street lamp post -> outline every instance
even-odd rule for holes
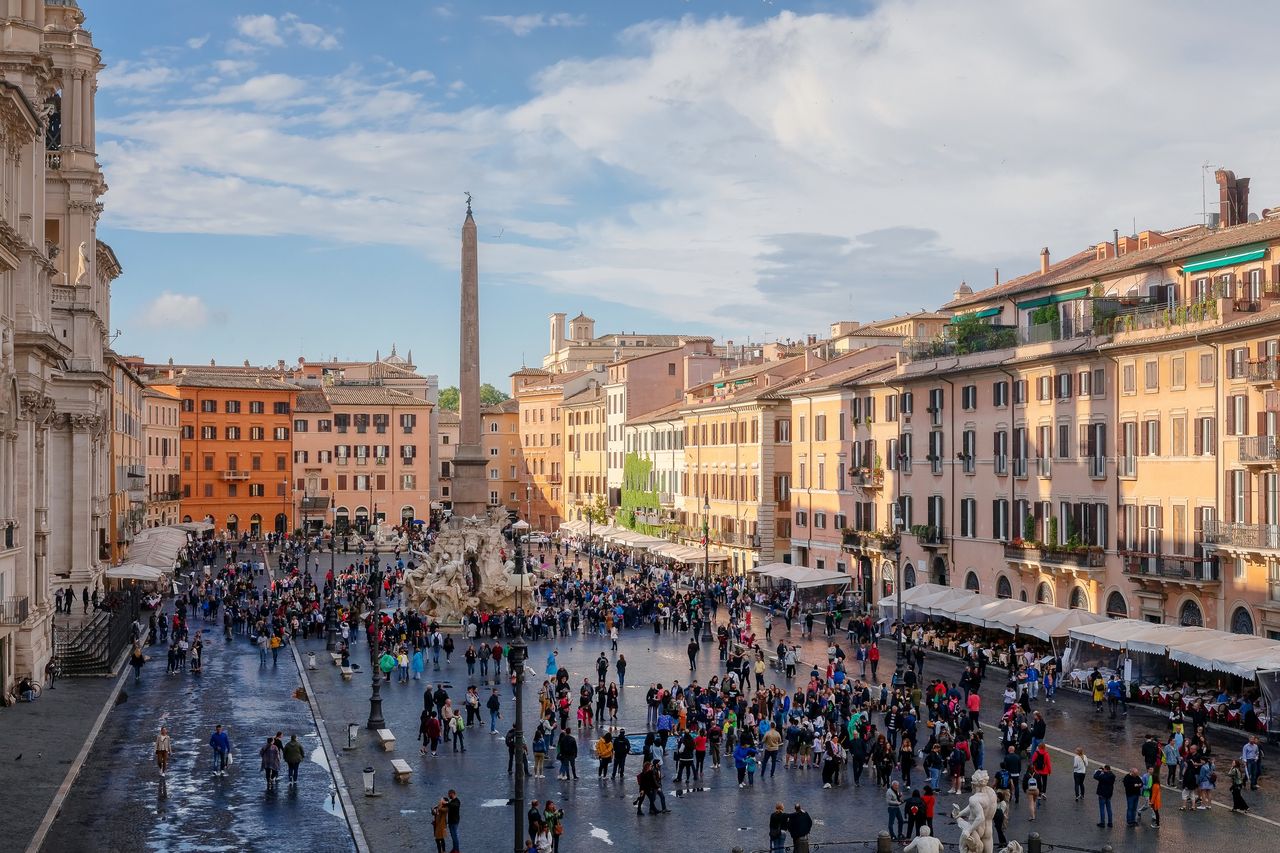
[[[527,654],[520,618],[522,606],[522,594],[525,578],[525,557],[522,546],[522,539],[529,529],[529,524],[523,520],[517,520],[512,526],[515,542],[515,570],[517,577],[517,606],[516,611],[518,631],[508,648],[508,665],[512,676],[515,698],[514,740],[516,753],[514,777],[514,790],[513,847],[514,853],[522,853],[525,849],[524,841],[525,801],[525,784],[523,744],[523,704],[524,664]]]
[[[704,491],[703,516],[704,568],[704,609],[705,605],[705,597],[710,594],[709,545],[709,519],[710,507],[708,495]],[[702,619],[703,625],[702,636],[703,640],[712,640],[710,625],[710,611],[707,607],[706,618]]]
[[[375,562],[370,574],[371,599],[375,629],[370,643],[372,667],[372,691],[370,699],[370,711],[366,726],[370,731],[385,728],[386,724],[383,716],[380,692],[381,681],[380,659],[380,592],[381,580]]]

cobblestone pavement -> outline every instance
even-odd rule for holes
[[[79,678],[56,681],[53,690],[46,689],[38,701],[0,709],[0,787],[4,792],[3,804],[0,808],[6,849],[23,850],[32,838],[115,684],[115,678]]]
[[[487,733],[487,726],[467,730],[465,755],[444,747],[437,757],[421,757],[415,740],[423,690],[442,680],[458,705],[469,682],[482,686],[482,697],[489,695],[485,681],[467,678],[461,655],[464,645],[438,674],[429,668],[422,683],[383,684],[384,716],[398,739],[394,754],[386,755],[364,729],[370,692],[367,666],[350,682],[343,682],[335,666],[323,666],[310,679],[330,727],[353,721],[361,726],[356,749],[340,756],[347,779],[357,780],[362,767],[375,768],[379,798],[355,795],[356,807],[373,850],[431,846],[430,809],[435,800],[452,786],[464,800],[461,838],[463,851],[512,849],[511,778],[506,772],[506,751],[501,738]],[[561,851],[667,850],[680,838],[697,838],[702,849],[727,851],[738,844],[749,850],[767,847],[765,824],[775,802],[802,803],[819,823],[811,840],[870,839],[886,824],[882,791],[870,785],[823,790],[817,771],[784,771],[745,790],[738,789],[730,761],[720,771],[709,770],[693,791],[676,797],[669,764],[666,785],[671,814],[637,817],[630,805],[639,766],[632,757],[625,782],[598,782],[590,750],[594,735],[579,739],[578,782],[557,781],[552,768],[546,778],[529,780],[527,797],[551,798],[568,811]],[[1256,838],[1273,827],[1265,791],[1252,795],[1261,814],[1235,815],[1224,809],[1179,815],[1175,796],[1167,796],[1163,828],[1098,829],[1092,781],[1083,802],[1072,802],[1067,756],[1055,752],[1057,772],[1050,781],[1050,796],[1035,822],[1027,821],[1026,805],[1015,806],[1009,836],[1025,841],[1033,829],[1049,841],[1098,851],[1105,844],[1132,851],[1189,850],[1211,840],[1224,841],[1241,832]],[[1093,758],[1123,767],[1137,755],[1137,741],[1157,719],[1132,714],[1128,720],[1098,721],[1087,704],[1069,695],[1048,708],[1051,745],[1068,750],[1081,743]],[[644,631],[624,632],[620,646],[630,665],[619,722],[631,733],[645,731],[644,693],[650,681],[690,680],[685,636]],[[603,639],[577,637],[531,643],[526,683],[526,727],[533,725],[546,654],[555,646],[575,683],[594,674],[593,661],[602,649],[614,661]],[[943,796],[934,833],[947,842],[958,840],[958,830],[943,814],[956,797]],[[391,783],[390,758],[405,758],[417,771],[408,786]],[[701,679],[724,673],[712,649],[704,648],[698,663]],[[513,702],[504,680],[502,733],[510,722]],[[925,675],[944,674],[955,664],[930,658]],[[998,701],[993,685],[983,692],[987,707]],[[353,659],[367,661],[366,647],[358,645]],[[1113,802],[1123,824],[1123,795]],[[345,742],[343,730],[330,730],[335,742]]]

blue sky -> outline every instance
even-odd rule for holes
[[[499,386],[522,361],[537,365],[546,348],[548,313],[586,311],[603,331],[685,331],[738,340],[797,337],[843,319],[870,320],[942,303],[963,279],[977,287],[1033,269],[1043,245],[1058,259],[1121,230],[1198,222],[1203,161],[1252,177],[1256,210],[1280,182],[1272,140],[1280,109],[1258,97],[1280,74],[1246,50],[1211,51],[1199,3],[957,3],[941,0],[866,3],[670,0],[642,2],[211,2],[191,0],[80,0],[105,62],[98,98],[99,153],[110,186],[100,230],[126,268],[112,295],[118,349],[156,360],[274,363],[277,359],[371,356],[395,343],[448,385],[456,375],[458,235],[465,191],[473,192],[481,240],[483,376]],[[1275,42],[1280,25],[1261,3],[1229,5],[1233,26],[1261,45]]]

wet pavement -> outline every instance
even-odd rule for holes
[[[317,851],[347,851],[355,849],[345,819],[329,805],[330,777],[308,704],[292,696],[300,684],[296,664],[286,650],[277,665],[260,666],[257,651],[239,636],[229,646],[220,639],[206,645],[204,673],[166,676],[164,659],[150,661],[139,685],[126,678],[127,699],[112,711],[44,846],[43,850],[184,851],[259,850],[287,848]],[[312,759],[302,764],[296,789],[281,783],[278,793],[267,794],[256,751],[275,731],[298,735]],[[229,730],[236,759],[226,776],[214,777],[208,738],[218,722]],[[174,749],[167,776],[161,780],[154,761],[153,742],[161,724],[169,727]]]
[[[345,742],[344,720],[360,723],[356,750],[340,755],[346,777],[358,783],[361,768],[375,767],[378,798],[352,794],[372,850],[431,847],[430,807],[450,787],[457,789],[464,803],[461,834],[463,851],[512,849],[511,777],[506,774],[506,751],[501,737],[487,734],[487,725],[466,732],[467,753],[452,753],[446,745],[435,758],[419,756],[416,735],[424,689],[442,679],[458,707],[469,682],[481,686],[482,702],[490,693],[482,679],[467,679],[461,648],[438,675],[429,668],[422,683],[383,684],[384,716],[398,739],[394,754],[384,753],[363,726],[368,715],[370,688],[367,666],[350,682],[343,682],[335,667],[324,665],[310,679],[336,743]],[[812,842],[875,838],[886,822],[882,790],[868,784],[824,790],[817,770],[784,770],[746,790],[739,789],[729,760],[719,772],[709,769],[695,791],[675,797],[672,761],[665,768],[670,815],[636,817],[632,804],[638,760],[630,758],[626,783],[597,781],[590,736],[579,738],[578,782],[556,781],[553,767],[544,779],[529,779],[528,797],[551,798],[568,813],[560,851],[667,850],[679,838],[697,838],[702,849],[728,851],[738,845],[749,851],[767,847],[766,821],[775,802],[803,803],[817,822]],[[1055,751],[1056,774],[1051,777],[1048,799],[1035,822],[1027,821],[1026,804],[1015,806],[1008,835],[1025,842],[1033,829],[1051,843],[1099,851],[1104,844],[1131,851],[1203,849],[1207,842],[1224,842],[1243,833],[1253,838],[1274,830],[1266,791],[1251,795],[1261,815],[1234,815],[1223,809],[1179,815],[1175,796],[1166,795],[1163,828],[1127,828],[1099,829],[1092,780],[1084,801],[1072,801],[1069,758]],[[1074,697],[1064,697],[1047,709],[1051,745],[1068,751],[1081,743],[1092,758],[1124,767],[1137,756],[1137,743],[1156,718],[1132,714],[1128,720],[1096,720],[1089,705]],[[645,730],[644,694],[650,681],[688,681],[687,636],[642,630],[623,633],[619,647],[630,665],[619,721],[631,734]],[[602,649],[613,662],[606,640],[577,638],[531,643],[526,683],[526,728],[534,724],[546,655],[554,646],[576,685],[584,677],[594,678],[594,660]],[[957,797],[941,797],[934,833],[945,841],[958,841],[959,831],[944,814]],[[390,758],[404,758],[416,771],[408,786],[391,782]],[[704,679],[724,672],[713,651],[704,647],[697,673]],[[514,706],[505,682],[501,691],[504,734]],[[950,661],[929,660],[924,673],[952,675]],[[998,702],[994,684],[983,690],[987,708]],[[358,644],[352,660],[367,661],[367,648]],[[1124,800],[1120,795],[1113,803],[1123,824]],[[780,678],[770,671],[770,684]]]

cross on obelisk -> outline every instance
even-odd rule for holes
[[[488,460],[484,457],[481,441],[478,293],[478,246],[476,225],[472,217],[470,193],[468,194],[466,216],[462,227],[459,365],[459,404],[460,426],[459,443],[453,460],[452,507],[454,515],[460,517],[483,516],[487,510],[488,500],[485,474]]]

